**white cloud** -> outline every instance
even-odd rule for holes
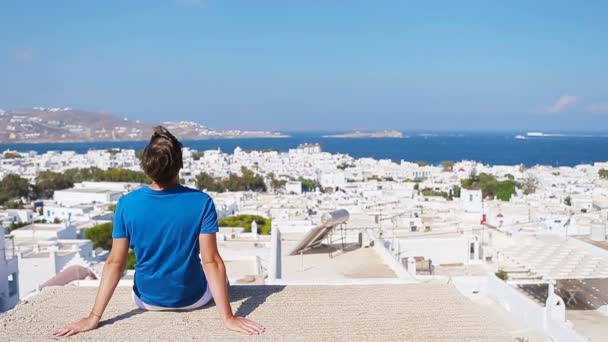
[[[572,107],[577,104],[580,100],[579,96],[566,94],[559,97],[555,103],[551,105],[544,108],[544,112],[551,113],[556,113],[564,111]]]
[[[29,64],[33,62],[34,58],[34,54],[33,50],[29,49],[15,49],[10,52],[10,56],[12,61],[19,64]]]
[[[591,104],[586,107],[585,110],[590,113],[608,113],[608,103],[594,103],[596,104]]]

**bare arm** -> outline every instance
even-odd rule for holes
[[[89,315],[81,320],[68,325],[61,329],[55,331],[52,335],[59,336],[70,336],[79,333],[95,329],[98,325],[101,318],[111,298],[124,270],[126,263],[129,247],[128,239],[122,238],[113,240],[112,248],[109,256],[104,266],[102,277],[94,305]]]
[[[228,329],[252,335],[264,332],[264,327],[248,319],[234,316],[230,305],[226,272],[224,262],[220,255],[217,247],[216,234],[199,234],[199,241],[202,258],[203,269],[220,316]]]

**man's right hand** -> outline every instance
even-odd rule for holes
[[[265,331],[264,327],[244,317],[239,317],[233,316],[224,320],[224,324],[226,328],[230,330],[239,332],[250,335],[259,335]]]
[[[78,321],[68,325],[60,329],[55,330],[52,334],[56,337],[66,337],[74,335],[80,333],[96,329],[99,323],[99,318],[93,315],[89,315],[89,316]]]

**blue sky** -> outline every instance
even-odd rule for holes
[[[194,120],[218,128],[297,130],[374,130],[378,129],[495,130],[608,130],[608,1],[442,1],[368,0],[112,0],[0,1],[0,108],[68,106],[92,111],[103,110],[134,119],[153,121]]]

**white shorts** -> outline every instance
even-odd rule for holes
[[[163,307],[147,304],[141,301],[135,293],[136,292],[132,292],[132,297],[135,304],[139,309],[153,311],[176,310],[181,311],[185,311],[197,309],[202,307],[208,304],[213,298],[210,290],[207,285],[207,288],[201,299],[200,299],[195,303],[186,307],[177,308],[173,308]]]

